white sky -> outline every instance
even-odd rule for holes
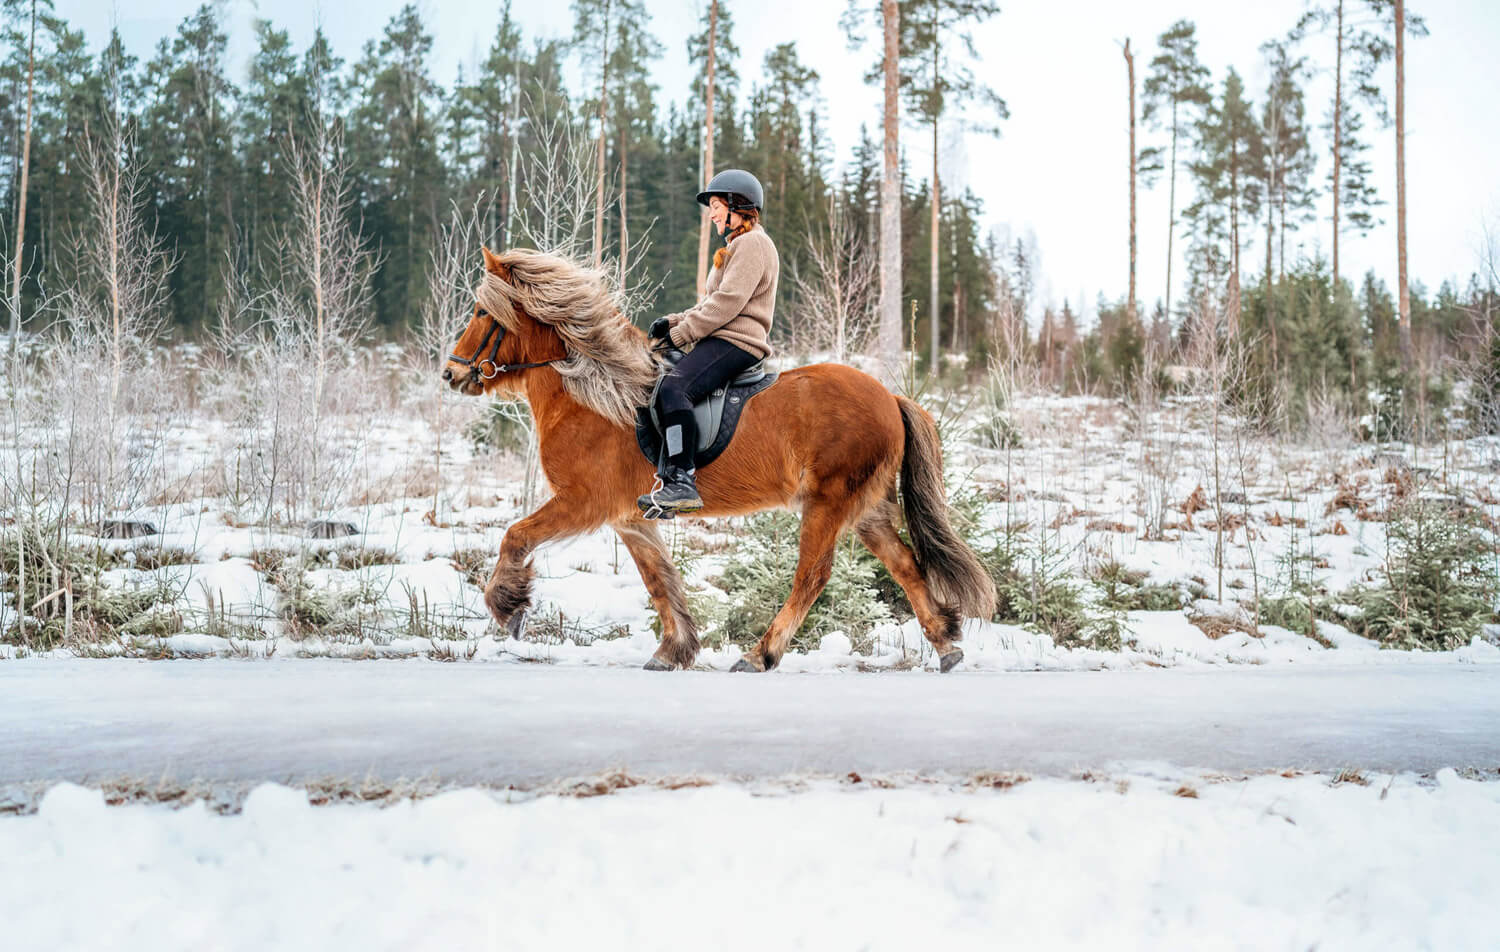
[[[1267,0],[1251,5],[1160,0],[1016,3],[975,34],[983,60],[976,72],[1007,100],[1011,115],[999,140],[972,136],[943,163],[984,199],[986,222],[1017,236],[1034,232],[1041,254],[1041,298],[1059,304],[1065,297],[1092,315],[1096,295],[1124,296],[1128,263],[1127,118],[1125,68],[1119,45],[1128,35],[1137,54],[1137,84],[1142,84],[1159,33],[1180,17],[1197,20],[1200,56],[1220,83],[1226,66],[1235,65],[1256,100],[1268,79],[1257,47],[1294,24],[1306,0]],[[1492,57],[1500,32],[1500,4],[1492,0],[1421,0],[1412,6],[1426,18],[1431,36],[1407,43],[1407,150],[1409,262],[1413,279],[1434,290],[1445,277],[1464,281],[1479,266],[1484,226],[1500,231],[1500,112],[1495,103],[1500,75]],[[849,52],[837,22],[847,0],[724,0],[735,17],[742,91],[758,77],[764,52],[780,42],[796,41],[802,59],[820,73],[825,115],[842,166],[863,124],[879,129],[879,91],[861,82],[876,47]],[[253,46],[250,20],[266,16],[305,45],[319,19],[346,61],[356,59],[364,40],[377,36],[403,0],[229,0],[230,47],[236,81]],[[117,21],[130,49],[145,60],[159,37],[171,34],[199,0],[113,3],[109,0],[58,0],[57,9],[98,48]],[[461,62],[467,69],[485,54],[499,21],[499,5],[422,0],[418,5],[434,38],[433,74],[447,84]],[[1369,153],[1386,223],[1362,238],[1346,234],[1341,250],[1343,275],[1355,280],[1371,267],[1395,289],[1394,133],[1370,121],[1367,126],[1374,149]],[[656,69],[659,101],[685,99],[691,73],[684,42],[696,25],[704,0],[646,0],[653,30],[666,49]],[[1148,307],[1164,290],[1167,189],[1164,177],[1154,190],[1140,194],[1138,292]],[[514,6],[527,36],[564,36],[571,30],[571,7],[563,0],[521,1]],[[1287,240],[1328,253],[1330,204],[1321,198],[1318,221]],[[924,176],[931,163],[930,138],[910,129],[904,146],[914,173]],[[1321,124],[1332,95],[1327,69],[1309,90],[1309,117]],[[1252,272],[1265,253],[1251,228],[1244,263]],[[1327,39],[1305,50],[1331,64]],[[1173,271],[1174,297],[1182,290],[1180,258]],[[1140,128],[1139,145],[1163,139]],[[1320,183],[1330,168],[1325,154],[1317,170]],[[1393,88],[1389,68],[1381,81]]]

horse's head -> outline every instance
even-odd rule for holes
[[[516,299],[511,270],[501,258],[484,247],[483,254],[486,278],[476,294],[474,309],[466,327],[459,336],[443,368],[442,377],[452,389],[470,395],[479,395],[494,389],[513,389],[518,378],[515,372],[550,363],[566,356],[558,337],[527,315]]]

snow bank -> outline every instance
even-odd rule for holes
[[[0,820],[0,900],[8,948],[445,950],[477,948],[827,949],[1160,948],[1266,949],[1349,948],[1491,949],[1500,918],[1493,892],[1493,858],[1500,849],[1500,783],[1471,782],[1444,770],[1433,784],[1405,774],[1338,783],[1316,776],[1225,779],[1173,773],[1027,782],[1002,790],[943,784],[875,790],[870,783],[820,781],[671,790],[640,788],[593,800],[549,796],[504,803],[505,796],[470,788],[392,807],[311,807],[302,791],[267,784],[252,791],[238,816],[217,816],[200,801],[186,808],[106,807],[99,792],[65,784],[51,789],[34,816]]]

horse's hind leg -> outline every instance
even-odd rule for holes
[[[962,637],[958,611],[935,602],[910,549],[897,532],[895,502],[884,500],[869,511],[857,524],[856,531],[866,545],[886,567],[905,592],[926,637],[937,654],[942,671],[947,672],[964,657],[962,651],[955,643]]]
[[[651,660],[645,666],[647,670],[667,670],[692,666],[699,649],[696,625],[688,607],[681,578],[654,524],[647,522],[631,522],[613,526],[634,560],[663,626],[661,644]]]
[[[791,638],[801,626],[809,610],[831,577],[835,545],[848,520],[851,502],[846,498],[833,501],[811,501],[803,508],[798,563],[790,596],[757,644],[733,667],[733,671],[763,671],[772,669],[779,663]]]

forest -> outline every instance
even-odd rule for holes
[[[1128,286],[1093,303],[1098,320],[1081,325],[1082,302],[1037,301],[1037,249],[982,227],[986,209],[973,192],[945,193],[934,169],[901,157],[886,200],[883,155],[960,118],[978,136],[999,131],[1011,91],[990,88],[969,31],[1000,13],[989,0],[913,0],[849,6],[841,27],[869,56],[871,85],[895,78],[897,129],[868,128],[848,155],[834,154],[817,76],[788,41],[754,64],[740,60],[732,3],[708,2],[687,51],[699,70],[691,91],[669,98],[651,80],[661,48],[642,0],[574,0],[571,37],[527,37],[506,5],[479,69],[440,83],[431,34],[416,6],[407,5],[358,51],[334,49],[321,31],[301,49],[271,20],[256,21],[254,52],[242,77],[230,76],[223,7],[205,3],[144,56],[126,49],[116,32],[100,47],[42,1],[6,0],[0,108],[10,160],[0,174],[8,307],[12,331],[66,333],[68,309],[121,313],[121,284],[157,343],[199,340],[274,300],[294,309],[313,286],[289,278],[310,202],[328,200],[326,244],[337,238],[351,259],[339,304],[368,340],[407,339],[446,275],[438,254],[459,221],[492,247],[535,245],[607,268],[641,323],[694,302],[707,246],[697,208],[686,199],[713,168],[750,167],[765,181],[783,261],[781,348],[839,359],[902,339],[924,367],[939,353],[974,372],[1000,361],[1045,390],[1115,394],[1179,385],[1214,354],[1234,360],[1234,391],[1277,420],[1296,424],[1330,403],[1374,418],[1382,436],[1429,434],[1450,408],[1492,433],[1500,346],[1494,261],[1461,285],[1407,286],[1405,274],[1341,272],[1339,237],[1368,230],[1400,204],[1372,187],[1370,152],[1400,133],[1400,93],[1376,82],[1408,38],[1420,41],[1426,25],[1392,0],[1327,0],[1262,44],[1267,89],[1249,89],[1234,67],[1215,77],[1199,60],[1193,22],[1168,23],[1147,49],[1124,43],[1119,105],[1130,121],[1098,135],[1131,163],[1118,176],[1133,191]],[[1168,187],[1172,198],[1168,244],[1188,249],[1176,299],[1138,297],[1136,251],[1134,211],[1135,189]],[[1286,256],[1287,232],[1320,229],[1332,258]],[[1305,92],[1313,69],[1335,70],[1335,100],[1312,102]],[[584,88],[568,89],[566,64],[580,63]]]

